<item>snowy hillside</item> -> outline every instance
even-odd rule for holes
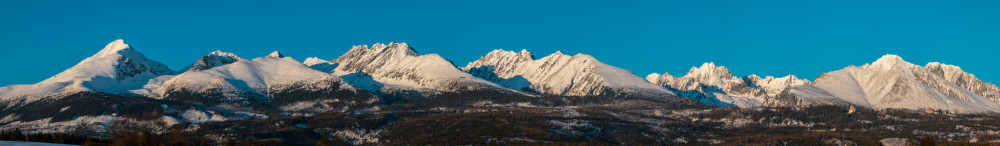
[[[580,96],[615,95],[642,95],[654,97],[672,96],[672,93],[661,87],[649,83],[628,70],[615,67],[602,63],[590,55],[580,54],[571,56],[558,52],[536,60],[533,55],[525,50],[518,52],[499,50],[495,50],[475,61],[470,63],[462,69],[476,76],[510,88],[536,92],[553,95]]]
[[[13,85],[0,88],[0,100],[10,106],[22,103],[32,102],[47,97],[58,98],[62,95],[75,93],[85,91],[96,91],[116,94],[129,95],[133,94],[128,90],[143,89],[147,82],[154,78],[161,76],[175,74],[167,66],[159,62],[148,59],[143,54],[136,51],[122,40],[118,39],[110,43],[96,54],[85,59],[76,65],[58,74],[38,83],[30,85]]]
[[[699,67],[693,67],[683,77],[675,77],[668,73],[662,75],[655,73],[649,75],[645,78],[650,82],[662,86],[672,91],[679,96],[691,98],[706,104],[727,107],[755,107],[763,105],[766,101],[782,92],[790,87],[807,84],[809,80],[801,80],[792,75],[780,78],[776,78],[769,76],[762,78],[756,75],[752,75],[741,78],[734,76],[725,66],[716,66],[713,62],[708,62]]]
[[[1000,110],[1000,104],[978,93],[982,93],[988,96],[995,96],[996,86],[976,80],[971,80],[975,77],[962,71],[958,67],[936,63],[931,63],[923,67],[904,61],[901,57],[894,55],[885,55],[873,63],[860,66],[850,66],[841,70],[825,73],[819,77],[809,86],[802,86],[795,88],[791,91],[796,99],[792,99],[798,104],[837,103],[848,103],[864,107],[880,109],[888,108],[923,109],[930,108],[962,113],[996,112]]]

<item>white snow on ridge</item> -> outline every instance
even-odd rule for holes
[[[303,61],[303,64],[309,67],[323,72],[332,73],[338,66],[338,64],[336,63],[314,57],[310,57]]]
[[[508,92],[518,92],[504,88],[496,84],[475,77],[458,69],[449,61],[436,54],[419,55],[406,43],[393,43],[387,45],[375,44],[369,48],[367,45],[361,46],[355,46],[349,51],[337,59],[327,64],[338,64],[332,74],[346,78],[353,78],[362,80],[348,80],[351,84],[370,85],[380,88],[384,87],[392,89],[375,89],[385,91],[394,89],[413,90],[432,90],[453,91],[475,89],[483,89],[500,90]],[[372,80],[364,80],[368,77]]]
[[[31,85],[13,85],[0,88],[0,100],[11,105],[30,102],[52,95],[51,97],[59,97],[59,94],[70,94],[85,91],[97,91],[116,94],[132,94],[129,90],[143,89],[147,82],[151,79],[165,75],[170,75],[175,73],[162,63],[148,59],[143,54],[136,51],[119,39],[110,43],[103,49],[94,55],[85,59],[76,65],[56,75],[38,83]]]
[[[769,100],[791,87],[808,84],[809,80],[801,80],[793,75],[789,75],[785,77],[777,78],[770,76],[762,78],[756,75],[752,75],[742,78],[734,76],[725,66],[718,66],[712,62],[708,62],[699,67],[693,67],[683,76],[679,77],[675,77],[668,73],[660,74],[656,73],[650,74],[645,78],[650,82],[662,86],[669,89],[679,96],[690,98],[709,105],[728,107],[732,106],[741,107],[754,107],[761,106]]]
[[[249,94],[268,96],[271,91],[287,88],[319,88],[323,83],[342,82],[341,88],[386,92],[412,90],[428,93],[480,90],[490,90],[524,94],[530,92],[552,95],[579,96],[619,95],[659,97],[678,95],[712,105],[741,107],[806,105],[816,104],[851,105],[877,109],[894,108],[917,109],[932,108],[964,113],[1000,112],[1000,87],[981,80],[957,66],[933,62],[921,66],[910,63],[895,55],[885,55],[870,64],[849,67],[825,73],[812,82],[792,75],[780,77],[750,75],[745,77],[736,77],[725,67],[709,62],[692,69],[681,77],[675,77],[668,73],[654,73],[642,78],[627,70],[605,64],[586,54],[568,55],[558,52],[537,59],[527,50],[516,51],[495,50],[461,68],[437,54],[420,55],[406,43],[396,43],[355,46],[335,60],[329,61],[313,57],[300,62],[276,51],[264,57],[249,59],[231,53],[216,51],[204,56],[178,74],[163,64],[149,59],[132,48],[122,40],[115,40],[101,50],[72,67],[39,83],[0,87],[0,104],[10,107],[47,98],[58,98],[68,94],[86,91],[93,91],[124,95],[144,95],[155,98],[163,98],[165,91],[179,89],[194,91],[223,91],[227,97],[238,99]]]
[[[937,63],[931,63],[923,67],[904,61],[901,57],[894,55],[885,55],[873,63],[862,66],[850,66],[840,70],[826,73],[817,78],[812,85],[795,88],[793,92],[798,99],[806,101],[820,101],[834,99],[844,100],[853,104],[876,109],[896,108],[921,110],[927,108],[931,108],[963,113],[1000,112],[1000,104],[968,89],[984,89],[977,92],[982,93],[996,93],[989,90],[991,85],[977,80],[963,81],[954,76],[968,75],[955,67],[941,65]],[[955,83],[967,85],[964,87]],[[950,76],[954,80],[947,80]]]
[[[329,61],[317,58],[318,57],[310,57],[303,61],[303,64],[307,66],[311,66],[313,65],[325,63],[329,62]]]
[[[238,56],[232,53],[224,52],[218,50],[202,57],[194,64],[188,67],[188,71],[204,70],[224,65],[229,64],[242,60],[248,60]]]
[[[262,95],[266,96],[270,87],[275,85],[305,82],[313,82],[331,79],[335,81],[341,80],[339,78],[310,68],[289,57],[285,57],[276,51],[268,56],[250,60],[244,59],[228,64],[202,70],[194,70],[183,73],[165,82],[158,92],[164,94],[167,90],[186,89],[192,91],[208,91],[211,89],[222,89],[226,92],[233,93],[249,93]],[[239,95],[226,95],[237,99]],[[345,84],[344,88],[349,89]]]
[[[524,50],[516,52],[499,49],[491,52],[477,60],[468,64],[462,69],[475,75],[514,89],[522,89],[526,87],[538,92],[546,94],[574,96],[612,95],[618,93],[605,93],[609,91],[623,93],[635,93],[656,96],[663,96],[674,95],[669,91],[652,84],[637,76],[631,71],[611,66],[600,62],[590,55],[580,54],[571,56],[558,52],[536,60],[531,53]]]

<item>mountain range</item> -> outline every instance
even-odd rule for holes
[[[276,51],[256,57],[245,57],[219,50],[210,52],[183,68],[174,70],[159,62],[147,58],[122,40],[115,40],[90,57],[58,74],[38,83],[0,87],[0,128],[21,130],[38,133],[68,133],[94,135],[99,138],[110,138],[111,127],[118,123],[133,123],[163,133],[180,128],[197,138],[221,143],[229,136],[241,136],[245,138],[278,138],[281,144],[306,145],[326,134],[347,144],[404,144],[416,142],[399,136],[418,136],[430,131],[442,130],[436,140],[451,140],[464,130],[483,131],[521,129],[535,132],[507,131],[500,135],[489,132],[477,134],[476,141],[494,141],[497,137],[515,143],[522,135],[543,134],[526,137],[532,139],[560,139],[570,142],[601,135],[610,143],[633,143],[642,141],[621,142],[644,136],[655,143],[684,143],[685,137],[722,138],[713,136],[733,127],[754,128],[754,124],[765,127],[838,128],[860,128],[854,123],[878,121],[891,132],[898,132],[896,124],[919,121],[912,119],[914,111],[931,110],[948,113],[970,114],[964,119],[980,120],[1000,113],[1000,89],[995,84],[983,81],[957,66],[934,62],[921,66],[907,62],[897,55],[885,55],[868,64],[828,72],[810,80],[791,75],[780,77],[751,75],[739,77],[723,66],[708,62],[692,68],[681,76],[664,73],[654,73],[641,77],[628,70],[603,63],[593,56],[582,54],[567,55],[559,51],[539,58],[529,51],[494,50],[461,67],[435,53],[420,54],[406,42],[355,46],[335,59],[327,60],[314,57],[298,60]],[[644,132],[620,135],[621,125]],[[675,131],[698,131],[704,134],[687,135]]]
[[[396,43],[353,46],[348,52],[333,60],[326,60],[314,57],[300,61],[276,51],[253,59],[221,51],[210,52],[183,69],[173,70],[159,62],[147,58],[122,40],[115,40],[93,55],[64,71],[38,83],[0,87],[0,128],[17,128],[38,132],[70,132],[99,134],[107,131],[107,124],[126,119],[143,123],[161,131],[181,124],[193,131],[198,131],[200,125],[231,121],[255,121],[291,117],[306,117],[335,113],[363,114],[368,113],[394,114],[401,111],[424,112],[475,112],[485,107],[494,108],[550,107],[564,109],[565,117],[578,117],[585,114],[575,113],[573,108],[622,109],[655,107],[657,116],[665,109],[682,109],[686,107],[793,108],[820,106],[835,106],[877,110],[890,109],[921,110],[930,109],[954,113],[1000,114],[1000,89],[995,84],[982,81],[957,66],[934,62],[921,66],[907,62],[897,55],[886,55],[864,66],[850,66],[823,74],[811,81],[792,75],[781,77],[751,75],[740,77],[734,76],[728,68],[709,62],[693,68],[682,76],[674,76],[669,73],[652,73],[643,78],[630,71],[600,62],[597,58],[584,54],[567,55],[557,52],[538,58],[526,50],[514,51],[494,50],[461,68],[438,54],[420,54],[406,43]],[[211,135],[224,135],[227,128],[207,127],[200,130]],[[315,120],[325,120],[320,116]]]
[[[568,55],[558,51],[539,59],[526,50],[518,51],[495,50],[461,68],[437,54],[420,54],[406,43],[393,43],[355,46],[332,62],[314,57],[300,62],[276,51],[264,57],[249,59],[230,53],[219,51],[212,52],[179,71],[172,70],[162,63],[146,58],[122,40],[114,40],[97,53],[65,71],[38,83],[29,85],[12,85],[0,88],[0,103],[8,109],[38,101],[59,99],[67,95],[82,92],[98,92],[127,96],[143,96],[158,99],[190,101],[206,104],[231,104],[241,106],[270,103],[273,91],[302,90],[316,91],[336,85],[335,89],[355,92],[360,89],[372,94],[386,94],[415,93],[426,95],[476,90],[486,90],[499,93],[541,97],[551,95],[601,98],[605,97],[626,96],[665,100],[678,100],[678,96],[712,106],[749,108],[767,106],[851,105],[865,108],[880,109],[890,108],[917,109],[931,108],[964,113],[1000,113],[1000,89],[994,84],[982,81],[957,66],[933,62],[923,66],[914,65],[895,55],[885,55],[872,63],[824,73],[812,81],[791,75],[783,77],[735,76],[725,67],[709,62],[693,68],[682,76],[676,77],[668,73],[654,73],[642,78],[627,70],[602,63],[592,56],[584,54]]]

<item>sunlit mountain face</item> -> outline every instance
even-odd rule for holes
[[[629,70],[604,63],[588,54],[565,55],[561,51],[539,58],[527,50],[509,51],[499,48],[462,67],[435,53],[419,53],[405,42],[354,46],[338,58],[327,60],[313,57],[301,61],[276,51],[256,57],[245,57],[220,50],[207,53],[184,68],[174,70],[145,56],[122,40],[115,40],[92,56],[50,78],[34,84],[11,85],[0,88],[0,127],[3,140],[82,144],[151,144],[206,145],[227,144],[332,145],[582,144],[586,143],[623,145],[660,144],[720,145],[757,143],[820,144],[868,144],[989,142],[1000,138],[985,136],[1000,129],[991,123],[1000,122],[1000,89],[994,84],[982,81],[958,66],[935,62],[922,66],[908,62],[898,55],[885,55],[868,64],[827,72],[811,80],[790,75],[784,77],[736,76],[726,67],[709,61],[677,77],[669,73],[653,73],[643,78]]]

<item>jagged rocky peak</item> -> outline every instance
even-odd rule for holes
[[[123,39],[118,39],[108,44],[100,51],[94,55],[82,61],[73,67],[63,72],[90,72],[88,73],[72,73],[75,74],[90,74],[98,76],[105,75],[121,80],[125,78],[132,77],[147,72],[156,75],[162,75],[173,74],[174,72],[165,65],[159,62],[154,61],[147,58],[141,53],[134,50],[130,45],[125,43]],[[105,68],[106,66],[110,66],[110,68]]]
[[[928,71],[941,77],[948,81],[965,89],[973,92],[979,95],[986,97],[991,100],[996,102],[1000,102],[1000,88],[994,84],[990,82],[985,82],[980,80],[973,74],[968,73],[958,66],[945,64],[937,62],[931,62],[924,66]]]
[[[692,67],[683,77],[697,80],[697,81],[707,85],[720,86],[726,85],[728,81],[739,79],[733,75],[727,68],[723,66],[718,66],[712,62],[708,62],[703,64],[699,67]]]
[[[412,47],[405,43],[393,43],[387,44],[375,44],[370,47],[364,46],[355,46],[346,53],[335,60],[328,63],[330,67],[322,64],[311,66],[312,68],[347,78],[370,76],[374,81],[355,82],[351,84],[379,84],[382,88],[377,90],[391,92],[404,91],[454,91],[462,89],[486,89],[490,90],[499,89],[510,91],[514,90],[505,89],[489,82],[472,76],[462,71],[451,62],[436,54],[432,53],[420,55]],[[356,80],[349,79],[348,78],[348,83]]]
[[[793,75],[788,75],[784,77],[776,78],[772,76],[767,76],[762,78],[757,75],[753,74],[744,78],[747,79],[752,86],[756,86],[764,89],[769,97],[775,97],[779,94],[791,88],[802,85],[806,85],[810,84],[810,81],[806,79],[800,79]]]
[[[1000,90],[994,85],[979,81],[956,67],[944,65],[939,63],[929,63],[925,68],[905,61],[900,56],[890,54],[883,56],[874,62],[860,67],[848,67],[841,70],[824,73],[808,86],[799,86],[792,90],[799,103],[813,104],[818,103],[848,103],[865,107],[880,109],[889,108],[900,108],[915,109],[930,108],[946,110],[963,113],[999,112]]]
[[[766,76],[764,77],[763,78],[755,74],[752,74],[744,78],[748,78],[750,80],[755,81],[756,84],[759,81],[775,81],[782,82],[799,84],[804,83],[808,84],[810,80],[806,79],[800,79],[796,77],[798,76],[792,75],[790,74],[783,77]]]
[[[537,59],[546,62],[550,62],[550,63],[547,64],[552,64],[551,62],[563,62],[570,64],[591,65],[602,64],[604,64],[599,62],[596,58],[590,55],[586,54],[578,53],[574,55],[570,56],[571,55],[567,55],[560,51],[557,51],[547,56],[540,59]]]
[[[211,68],[229,64],[236,62],[240,60],[244,60],[244,58],[238,56],[232,53],[216,50],[216,51],[210,53],[202,57],[194,64],[189,67],[188,71],[206,70]]]
[[[578,96],[639,94],[656,95],[673,95],[662,87],[652,84],[628,70],[615,67],[602,63],[592,56],[584,54],[578,54],[570,56],[559,51],[538,59],[534,59],[533,55],[525,50],[516,53],[512,51],[495,50],[462,68],[473,75],[513,89],[530,90],[544,94],[555,95]]]
[[[519,53],[518,51],[518,55],[521,56],[528,56],[526,57],[530,58],[534,59],[534,57],[532,53],[527,51],[526,49],[522,49]]]
[[[950,65],[937,62],[930,62],[924,67],[926,68],[932,72],[946,78],[954,78],[955,76],[959,76],[963,73],[965,73],[965,71],[959,67],[954,65]]]
[[[275,58],[281,58],[286,57],[278,51],[275,51],[271,53],[266,57]]]
[[[405,43],[400,43],[392,42],[387,45],[380,43],[373,44],[370,48],[367,45],[355,46],[345,55],[367,55],[390,56],[418,56],[418,53],[411,47]]]
[[[497,49],[488,53],[487,55],[480,57],[480,59],[476,61],[468,63],[462,70],[469,70],[478,67],[482,67],[488,65],[511,64],[523,62],[530,61],[534,60],[534,56],[529,52],[523,49],[519,52],[508,51],[501,49]]]
[[[718,66],[712,62],[706,62],[708,63],[704,63],[699,67],[692,67],[689,71],[689,72],[685,74],[685,77],[702,77],[706,76],[719,77],[725,77],[732,76],[731,72],[725,67],[723,66]]]
[[[518,60],[534,60],[534,56],[529,52],[523,49],[519,52],[507,51],[502,49],[498,49],[492,51],[485,56],[482,57],[485,58],[515,58]]]

